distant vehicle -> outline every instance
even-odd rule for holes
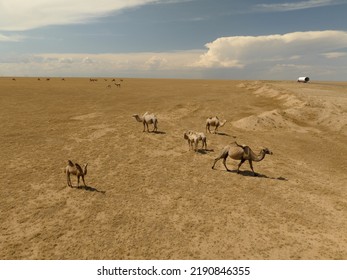
[[[297,80],[297,82],[301,82],[305,83],[309,82],[310,78],[309,80],[309,77],[299,77]]]

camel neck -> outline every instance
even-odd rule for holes
[[[258,155],[257,155],[252,152],[252,155],[253,161],[260,161],[264,159],[265,155],[265,154],[264,150],[261,150]]]

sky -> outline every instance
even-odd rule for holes
[[[347,81],[347,0],[181,0],[0,0],[0,76],[119,77],[216,79],[234,79],[293,80],[300,76],[308,76],[312,80]]]

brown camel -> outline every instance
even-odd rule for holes
[[[256,176],[256,172],[255,174],[252,163],[253,161],[257,162],[262,161],[265,157],[266,153],[272,155],[273,153],[267,148],[262,149],[259,153],[259,154],[254,153],[250,147],[245,145],[240,145],[236,142],[235,142],[230,145],[225,146],[222,151],[220,155],[215,159],[212,168],[213,170],[215,165],[220,159],[223,159],[223,163],[227,171],[232,171],[227,168],[226,161],[228,157],[229,157],[235,160],[240,160],[240,162],[237,169],[237,173],[239,173],[239,170],[242,164],[247,160],[248,160],[250,166],[254,176]]]

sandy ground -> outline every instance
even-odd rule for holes
[[[93,83],[86,78],[62,80],[54,77],[50,80],[31,78],[0,78],[0,141],[1,145],[0,206],[0,259],[347,259],[347,145],[347,83],[315,82],[304,84],[288,81],[231,81],[124,79],[120,88],[102,78]],[[263,147],[267,147],[274,153],[253,164],[258,177],[253,177],[247,162],[241,167],[240,175],[235,172],[238,162],[228,158],[227,163],[232,172],[227,172],[220,160],[213,171],[211,166],[223,147],[235,140],[250,147],[257,152]],[[216,115],[228,121],[218,134],[208,134],[208,150],[190,151],[182,133],[187,129],[205,132],[205,118]],[[72,178],[75,188],[67,187],[64,171],[68,158],[82,164],[88,162],[87,188],[76,188],[76,177]],[[134,113],[142,114],[147,111],[156,113],[159,120],[158,133],[144,133],[142,125],[131,118]]]

